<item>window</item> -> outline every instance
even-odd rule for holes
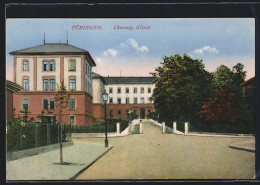
[[[111,86],[109,89],[109,93],[113,93],[113,88]]]
[[[70,78],[70,89],[72,90],[76,90],[76,78],[74,77],[72,78]]]
[[[148,93],[151,93],[151,88],[148,88]]]
[[[47,60],[43,62],[44,67],[43,65],[43,71],[48,71],[49,69],[49,62]]]
[[[50,63],[50,71],[55,71],[55,61],[53,60],[48,62]]]
[[[145,98],[141,97],[141,103],[144,103],[144,99]]]
[[[130,93],[129,92],[129,88],[127,86],[126,88],[126,94]]]
[[[46,79],[43,79],[43,89],[45,90],[49,90],[49,82],[48,81],[50,80]]]
[[[75,98],[70,98],[70,108],[71,110],[75,110]]]
[[[117,89],[117,93],[121,94],[119,93],[121,93],[121,88],[119,86]]]
[[[53,60],[44,60],[43,63],[43,71],[55,71],[55,61]]]
[[[69,71],[76,71],[76,60],[70,60],[69,63]]]
[[[113,109],[110,109],[109,113],[110,115],[110,117],[113,113]]]
[[[118,111],[118,115],[121,115],[121,110],[119,109]]]
[[[43,109],[48,109],[48,99],[43,99]]]
[[[24,78],[23,81],[23,86],[24,90],[29,90],[29,79],[28,78]]]
[[[56,83],[55,78],[49,78],[51,79],[47,78],[44,78],[43,81],[43,90],[56,90]]]
[[[137,97],[134,97],[134,104],[137,104]]]
[[[86,63],[86,73],[88,76],[88,65]]]
[[[148,97],[148,102],[151,103],[152,103],[152,98],[150,97]]]
[[[29,71],[29,62],[27,61],[23,61],[23,71]]]
[[[126,104],[129,104],[129,98],[126,98]]]
[[[71,124],[75,123],[75,115],[70,115],[70,122]]]
[[[29,109],[28,104],[29,103],[28,98],[23,98],[22,103],[23,101],[23,110],[28,110]]]
[[[50,109],[55,109],[55,100],[54,99],[50,99]]]
[[[117,103],[120,104],[121,104],[121,98],[117,98]]]
[[[144,93],[144,89],[145,88],[141,87],[141,93]]]
[[[113,103],[113,98],[111,96],[109,99],[109,103]]]
[[[126,111],[127,115],[129,112],[128,108]]]
[[[134,89],[134,93],[137,93],[137,88],[135,87]]]
[[[50,79],[50,90],[55,90],[56,88],[56,86],[55,79],[51,78],[53,79]]]

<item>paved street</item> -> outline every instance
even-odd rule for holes
[[[255,153],[229,148],[229,144],[252,140],[252,138],[204,137],[176,135],[170,134],[161,134],[161,128],[148,123],[144,124],[143,134],[139,135],[134,135],[123,137],[109,138],[109,144],[114,146],[112,149],[78,177],[77,180],[94,179],[220,179],[227,179],[254,178],[255,170]],[[74,140],[104,143],[104,138],[83,138]]]

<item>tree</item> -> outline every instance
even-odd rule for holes
[[[28,109],[29,108],[26,108],[22,110],[19,112],[23,113],[23,114],[22,118],[23,122],[27,122],[29,117],[30,112],[31,113]]]
[[[130,112],[132,113],[128,114],[128,119],[127,117],[128,121],[131,121],[135,119],[138,119],[138,114],[135,112]]]
[[[199,113],[204,102],[211,96],[212,92],[212,75],[204,69],[205,67],[201,60],[193,59],[187,55],[182,56],[178,55],[174,55],[176,56],[164,57],[163,60],[162,65],[155,69],[155,72],[151,74],[156,77],[155,82],[155,87],[154,92],[152,96],[154,103],[155,108],[159,115],[159,121],[171,122],[175,120],[198,120],[200,116]]]
[[[203,105],[203,109],[201,113],[206,122],[211,123],[215,123],[219,125],[225,125],[230,128],[233,127],[233,130],[239,130],[233,126],[235,122],[237,128],[239,124],[241,128],[240,130],[250,130],[252,133],[252,127],[254,120],[254,107],[250,105],[250,102],[246,100],[246,98],[242,96],[242,89],[241,84],[245,81],[246,73],[243,69],[245,65],[238,63],[231,69],[224,65],[219,66],[213,76],[213,83],[215,90],[216,94],[211,98]]]
[[[62,144],[63,137],[62,136],[62,130],[63,116],[66,112],[68,107],[70,98],[71,96],[71,92],[67,91],[65,84],[64,86],[64,81],[63,81],[59,84],[57,84],[57,92],[55,97],[56,109],[56,114],[59,118],[58,119],[59,123],[61,123],[61,131],[60,148],[60,164],[63,164]]]
[[[152,119],[158,121],[159,116],[158,112],[154,111],[156,112],[151,111],[153,112],[149,112],[147,115],[147,119]]]
[[[223,89],[220,89],[215,97],[209,99],[203,106],[204,111],[203,109],[201,112],[201,114],[205,117],[205,121],[218,121],[218,122],[223,124],[225,123],[236,122],[238,118],[238,113],[235,107],[234,106],[236,99],[235,94],[231,92],[227,92]]]

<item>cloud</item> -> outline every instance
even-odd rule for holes
[[[138,53],[142,53],[147,52],[149,51],[148,47],[144,45],[143,46],[139,46],[139,44],[135,39],[131,38],[128,39],[124,42],[120,44],[120,47],[123,48],[134,48]]]
[[[119,52],[116,50],[112,48],[110,48],[106,50],[103,52],[104,57],[105,56],[110,56],[114,57],[118,56]]]
[[[202,55],[203,54],[218,54],[219,52],[215,47],[205,46],[204,47],[197,49],[196,49],[193,51],[191,52],[194,54]]]

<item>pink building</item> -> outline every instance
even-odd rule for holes
[[[42,111],[50,112],[49,117],[55,116],[56,112],[54,99],[56,91],[56,85],[62,81],[63,81],[68,90],[72,90],[72,96],[71,96],[68,109],[63,117],[63,122],[68,124],[87,125],[93,123],[92,108],[93,96],[92,73],[92,67],[96,66],[94,61],[89,52],[66,43],[47,43],[42,45],[11,52],[9,53],[14,56],[14,82],[22,86],[24,90],[14,93],[14,102],[13,106],[16,110],[15,115],[21,115],[20,111],[27,108],[31,112],[29,116],[35,119],[40,115]]]

